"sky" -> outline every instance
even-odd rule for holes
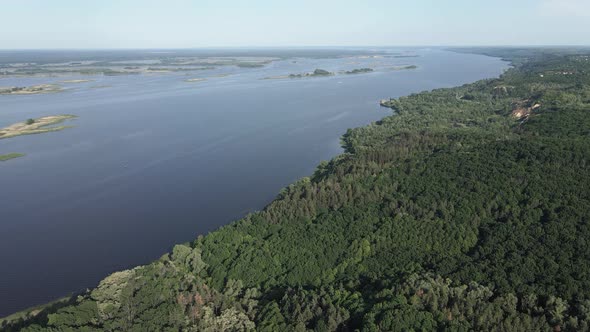
[[[590,0],[317,0],[95,0],[0,0],[0,49],[121,48],[266,47],[311,46],[382,46],[519,45],[590,45]]]

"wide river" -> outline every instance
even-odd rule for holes
[[[43,115],[73,114],[79,117],[69,123],[75,127],[64,131],[0,140],[0,153],[19,152],[27,156],[0,163],[0,316],[93,286],[109,273],[148,262],[162,255],[176,243],[188,241],[263,207],[271,201],[282,187],[312,172],[319,161],[330,159],[342,151],[339,140],[347,128],[366,125],[392,113],[378,106],[378,100],[438,88],[455,86],[485,78],[496,77],[509,67],[506,62],[485,56],[455,53],[438,49],[403,50],[419,56],[408,58],[375,58],[357,57],[284,59],[260,68],[241,68],[230,66],[190,74],[182,73],[118,76],[91,76],[92,82],[65,85],[69,89],[60,93],[22,96],[0,96],[0,127]],[[316,67],[336,72],[374,66],[373,73],[315,78],[264,80],[263,77],[313,71]],[[0,86],[19,86],[57,82],[65,78],[1,78]],[[393,66],[418,65],[416,70],[391,70]],[[209,77],[208,81],[188,83],[185,78]]]

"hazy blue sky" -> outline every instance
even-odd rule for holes
[[[0,0],[0,49],[23,48],[178,48],[231,46],[322,46],[367,45],[489,45],[590,44],[590,0],[367,0],[304,0],[292,1],[270,0],[104,0],[97,1],[73,0],[22,0],[14,1]]]

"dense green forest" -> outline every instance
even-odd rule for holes
[[[265,209],[188,243],[175,246],[171,252],[150,264],[114,274],[104,279],[96,288],[56,304],[20,314],[20,318],[2,323],[5,330],[44,331],[277,331],[468,331],[491,330],[530,331],[581,331],[590,330],[590,114],[590,50],[565,51],[553,49],[488,49],[471,51],[507,58],[516,66],[500,77],[448,89],[441,89],[391,100],[388,104],[396,113],[370,126],[348,130],[341,140],[346,153],[319,165],[314,174],[283,189]]]

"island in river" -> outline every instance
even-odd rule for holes
[[[322,69],[315,69],[313,72],[294,74],[275,76],[266,77],[265,79],[272,79],[299,78],[316,77],[320,77],[333,76],[334,74],[335,73]]]
[[[13,124],[7,127],[0,129],[0,139],[14,137],[23,135],[38,134],[62,130],[72,127],[70,126],[55,126],[55,125],[76,117],[73,115],[55,115],[53,116],[47,116],[35,119],[29,119],[25,121]],[[25,154],[19,153],[0,154],[0,161],[6,161],[25,156]]]
[[[63,83],[73,83],[71,84],[78,83],[84,83],[91,82],[94,80],[86,79],[72,79],[70,80],[64,80],[60,82]]]
[[[321,77],[332,76],[336,74],[323,69],[316,69],[312,72],[295,74],[283,75],[266,77],[263,79],[292,79],[314,77]],[[366,67],[362,68],[358,68],[346,71],[340,71],[339,74],[351,75],[360,74],[364,74],[374,72],[373,68]],[[419,68],[415,65],[404,65],[400,66],[391,67],[391,70],[398,71],[415,69]]]
[[[392,70],[410,70],[419,68],[415,65],[408,65],[404,66],[400,66],[392,67]]]
[[[185,72],[211,70],[221,67],[234,66],[241,68],[260,68],[280,59],[279,57],[262,55],[254,56],[239,53],[234,56],[208,56],[188,51],[180,53],[176,56],[158,56],[150,51],[136,58],[125,56],[125,52],[119,54],[115,57],[104,56],[96,58],[92,55],[88,60],[65,61],[52,60],[42,61],[19,61],[3,63],[0,60],[0,77],[53,77],[77,75],[88,75],[111,76],[160,73]]]
[[[4,154],[0,155],[0,162],[6,161],[17,158],[22,157],[25,155],[21,153],[7,153],[9,154]]]
[[[349,71],[345,71],[344,74],[357,74],[373,72],[374,70],[371,68],[358,68]]]
[[[206,78],[189,78],[191,79],[186,79],[185,82],[193,83],[196,82],[201,82],[206,81]]]
[[[73,115],[55,115],[53,116],[47,116],[35,119],[31,119],[11,125],[7,127],[0,129],[0,139],[14,137],[24,135],[37,134],[62,130],[64,129],[71,128],[71,126],[53,126],[67,120],[77,117]]]
[[[61,86],[54,84],[40,84],[42,85],[37,85],[25,87],[0,87],[0,95],[27,95],[34,94],[51,93],[63,91],[63,89]]]

